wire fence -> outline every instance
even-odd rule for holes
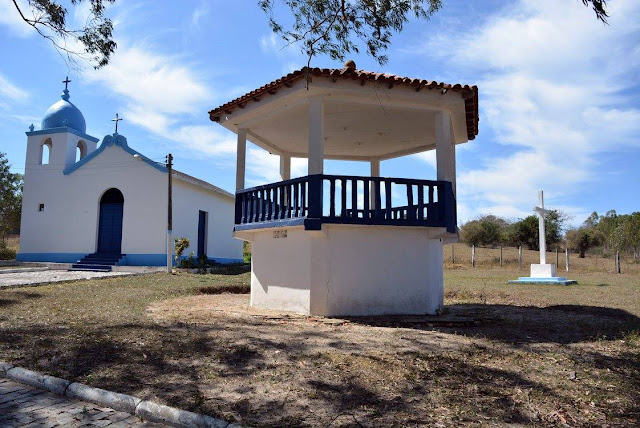
[[[470,246],[458,243],[444,245],[444,261],[445,267],[460,266],[468,266],[480,268],[493,268],[500,267],[521,270],[526,273],[530,270],[530,265],[540,263],[540,251],[513,247],[499,247],[491,248]],[[564,248],[557,251],[553,250],[546,253],[546,263],[555,264],[557,273],[560,277],[565,272],[596,272],[640,274],[640,258],[636,258],[633,253],[618,253],[612,252],[607,256],[587,254],[585,258],[580,258],[578,253],[567,252]],[[567,268],[567,256],[568,258],[568,271]]]

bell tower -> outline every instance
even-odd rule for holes
[[[55,103],[46,111],[41,123],[41,130],[36,130],[32,124],[26,134],[28,138],[25,168],[25,176],[27,176],[30,170],[37,169],[41,171],[45,168],[49,170],[56,170],[61,171],[73,165],[78,160],[96,150],[98,139],[86,134],[86,123],[82,113],[70,100],[68,85],[71,81],[67,77],[63,82],[65,86],[60,100]]]

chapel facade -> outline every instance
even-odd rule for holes
[[[19,261],[72,263],[97,270],[110,270],[112,265],[133,265],[156,266],[165,265],[173,250],[167,239],[168,209],[168,170],[163,162],[157,162],[132,149],[123,135],[116,133],[104,137],[98,146],[99,139],[87,134],[84,115],[70,100],[69,90],[65,88],[60,99],[46,111],[39,131],[32,125],[27,133],[20,249],[17,257]],[[191,244],[185,253],[223,263],[242,261],[242,244],[233,238],[234,195],[204,181],[175,170],[172,173],[173,237],[187,237]]]

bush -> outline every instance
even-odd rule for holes
[[[13,249],[8,248],[4,245],[0,245],[0,260],[15,260],[16,256],[16,251]]]
[[[252,252],[251,243],[245,241],[243,244],[243,259],[245,263],[251,263]]]
[[[502,242],[504,233],[508,224],[504,219],[491,215],[486,215],[470,221],[460,227],[460,237],[461,241],[469,245],[494,247],[498,245]]]
[[[200,292],[203,294],[221,294],[225,293],[232,294],[250,294],[250,284],[233,284],[231,285],[227,285],[209,286],[200,288]]]
[[[179,264],[181,268],[196,268],[197,266],[197,262],[193,252],[192,251],[188,257],[188,258],[179,261]]]

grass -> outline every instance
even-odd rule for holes
[[[342,325],[332,325],[301,317],[239,316],[229,302],[246,302],[248,297],[214,293],[247,292],[249,273],[235,275],[157,274],[0,291],[0,356],[11,363],[100,387],[154,399],[175,406],[258,427],[281,426],[403,426],[504,425],[637,426],[640,413],[640,275],[616,275],[586,271],[570,274],[581,283],[575,286],[506,285],[506,280],[521,275],[515,267],[472,268],[459,264],[445,269],[445,301],[451,313],[475,318],[476,324],[442,327],[418,320],[392,327],[379,320],[353,320]]]

